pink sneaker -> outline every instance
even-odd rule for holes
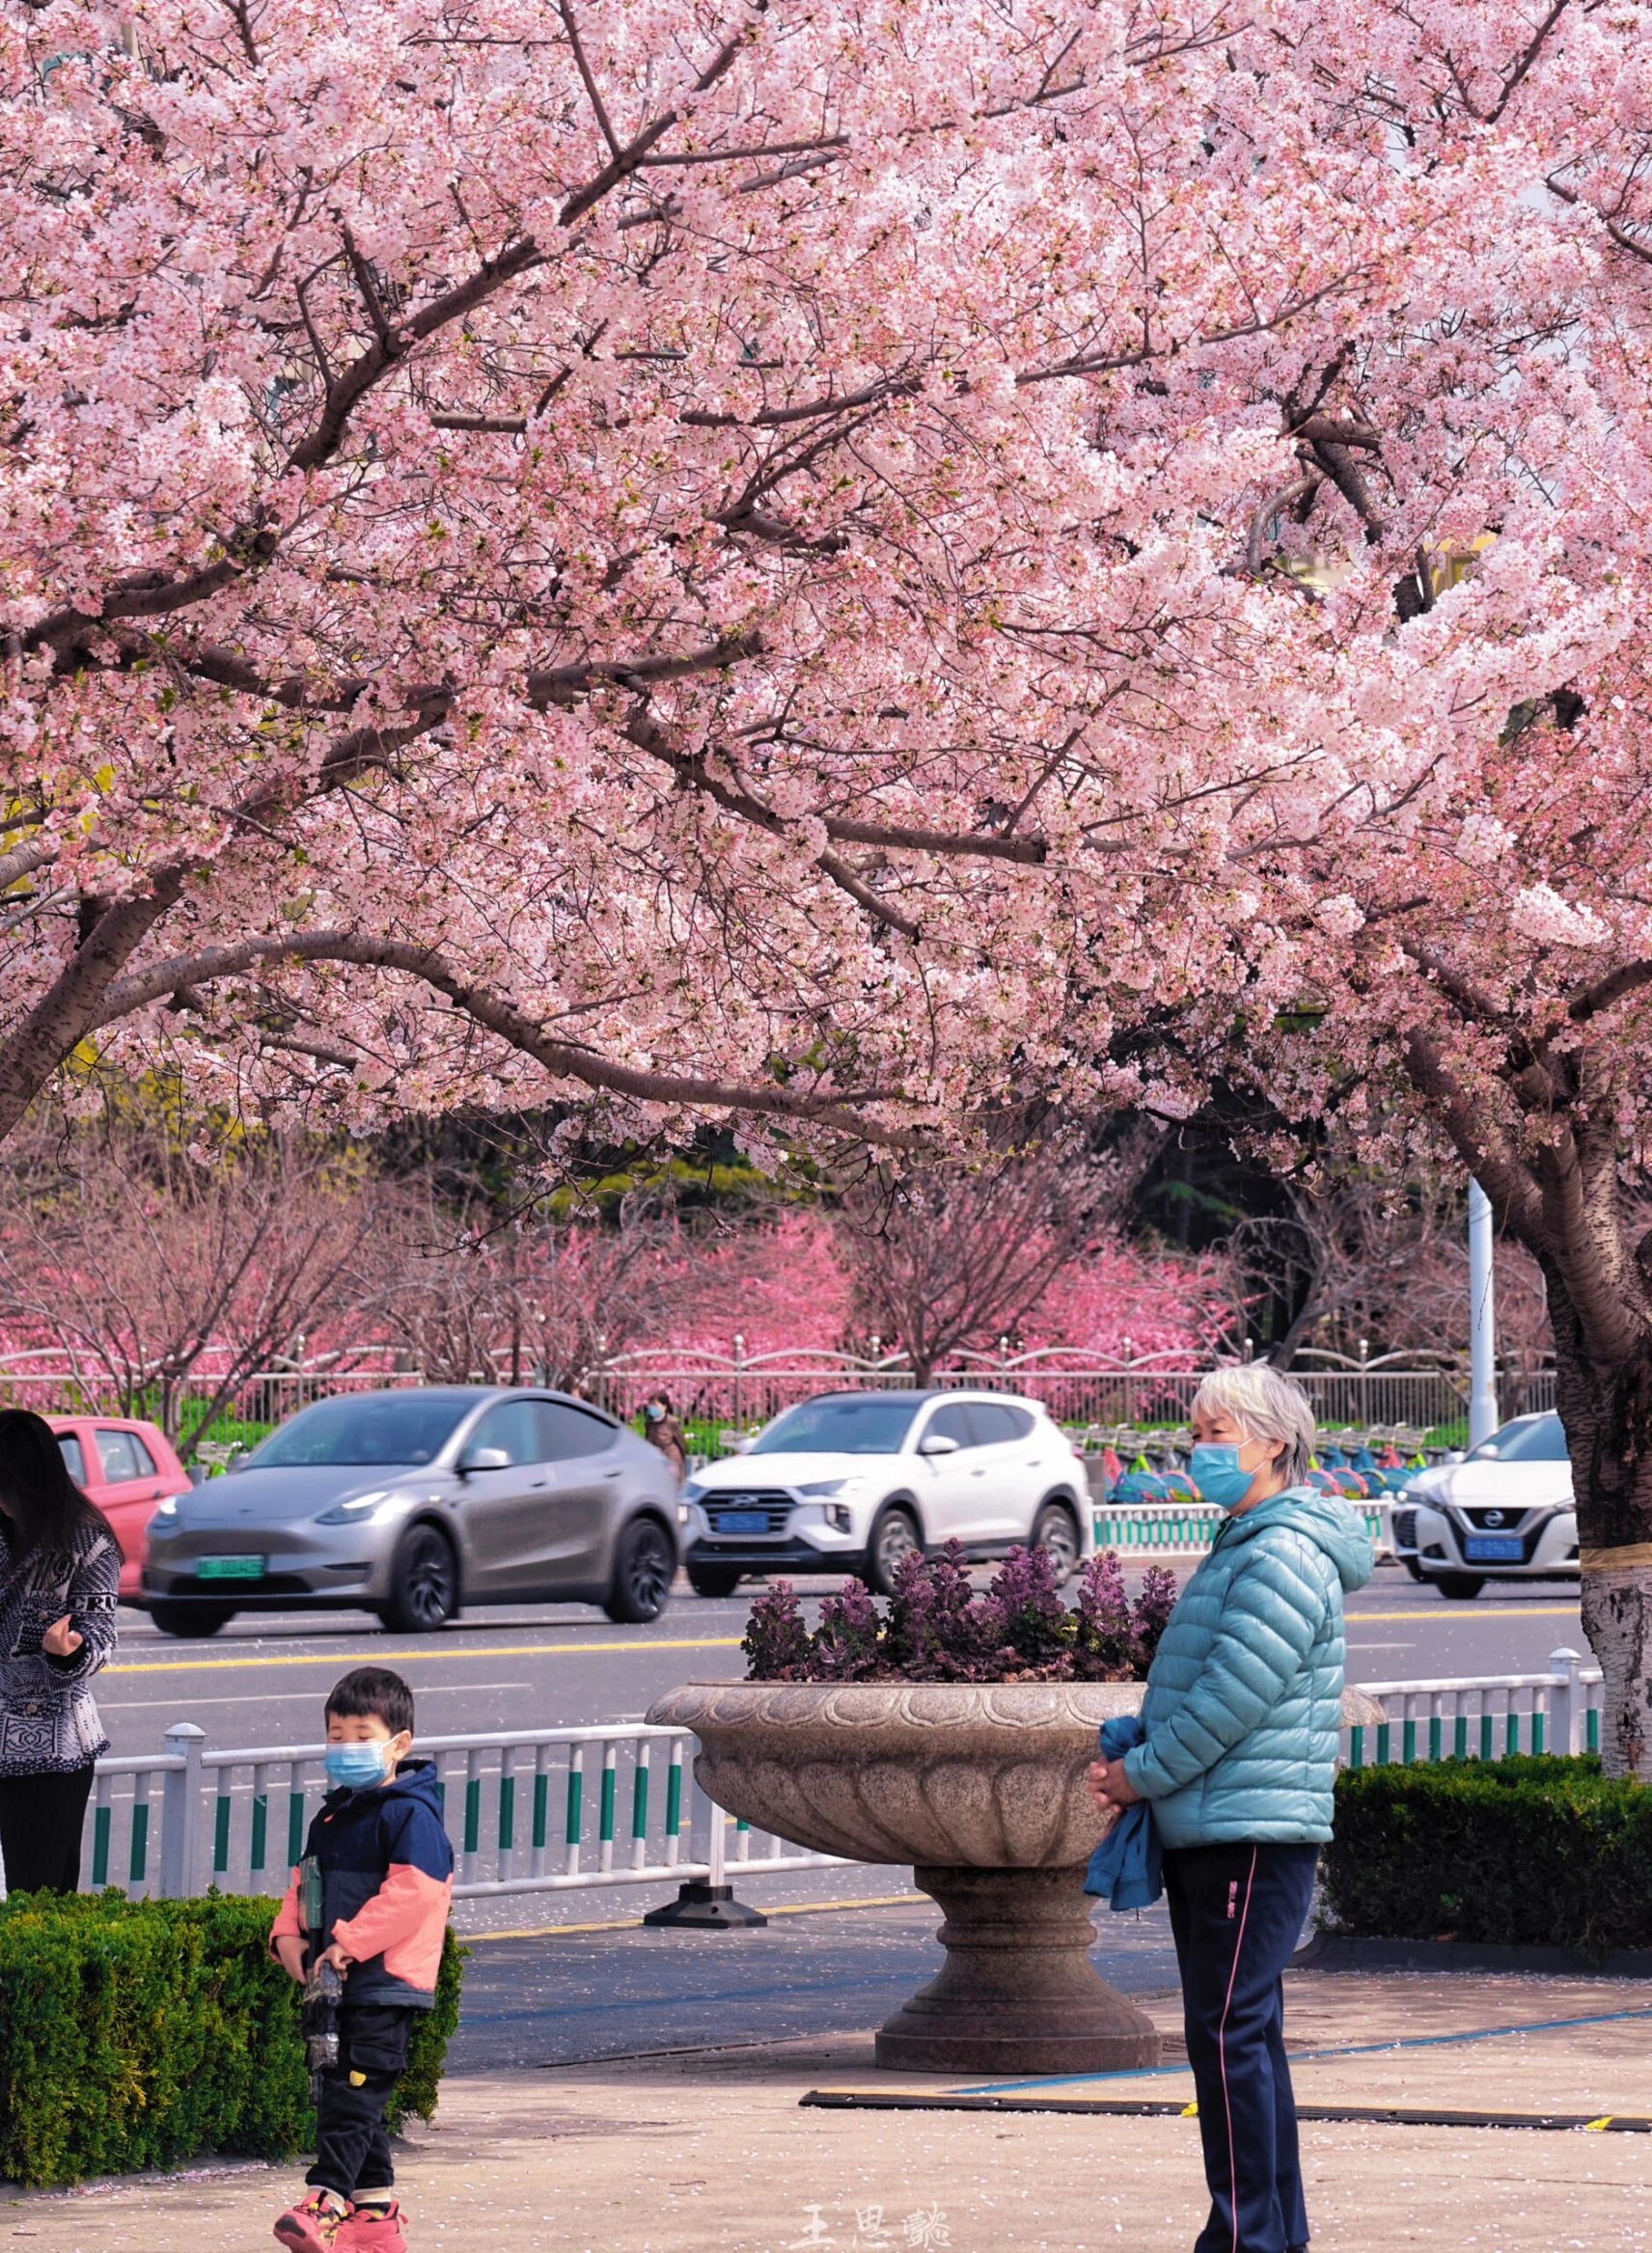
[[[328,2241],[328,2253],[407,2253],[399,2204],[394,2201],[388,2209],[354,2207]]]
[[[317,2189],[310,2192],[301,2202],[279,2217],[273,2227],[273,2235],[284,2246],[293,2249],[293,2253],[333,2253],[339,2232],[349,2216],[349,2209],[339,2207],[327,2193]]]

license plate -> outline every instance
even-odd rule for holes
[[[767,1532],[768,1520],[766,1512],[753,1510],[735,1510],[721,1513],[717,1522],[717,1531],[725,1533],[747,1534]]]
[[[1489,1563],[1524,1561],[1525,1542],[1519,1537],[1470,1536],[1465,1541],[1465,1553],[1468,1561]]]
[[[262,1579],[266,1562],[262,1555],[205,1556],[198,1561],[198,1577],[203,1580],[248,1580]]]

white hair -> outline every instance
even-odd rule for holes
[[[1202,1411],[1224,1411],[1247,1437],[1283,1442],[1285,1449],[1278,1464],[1287,1485],[1301,1485],[1309,1471],[1316,1436],[1316,1424],[1309,1402],[1301,1386],[1266,1362],[1252,1362],[1215,1370],[1201,1381],[1192,1405],[1193,1415]]]

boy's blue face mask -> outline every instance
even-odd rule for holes
[[[1243,1503],[1258,1472],[1242,1466],[1239,1445],[1228,1443],[1200,1443],[1194,1446],[1189,1463],[1190,1474],[1201,1497],[1215,1507],[1229,1511]]]
[[[391,1749],[390,1740],[367,1743],[327,1745],[324,1754],[324,1769],[329,1785],[334,1788],[363,1789],[376,1787],[385,1780],[388,1757]]]

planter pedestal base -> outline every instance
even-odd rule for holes
[[[941,1974],[898,2010],[876,2036],[876,2064],[904,2071],[995,2074],[1106,2072],[1157,2066],[1161,2059],[1160,2036],[1149,2019],[1100,1978],[1089,1958],[1094,1937],[1083,1885],[1087,1865],[1051,1869],[915,1868],[916,1883],[941,1905],[946,1916],[938,1936],[948,1954]]]

